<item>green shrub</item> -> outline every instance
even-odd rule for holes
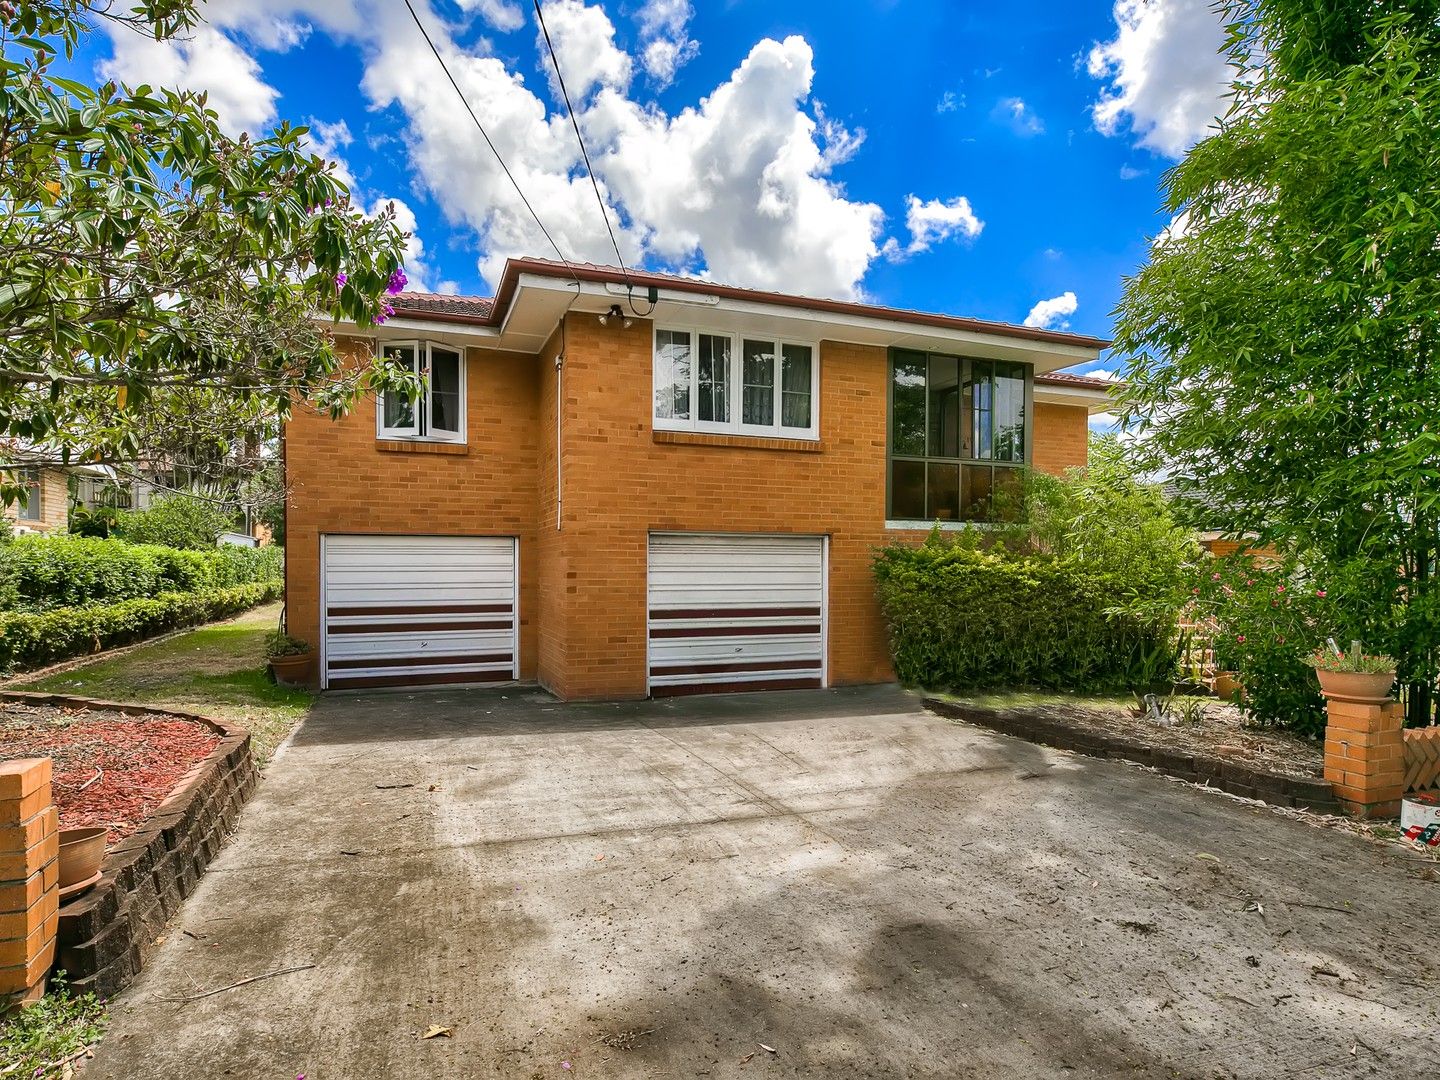
[[[909,685],[964,688],[1026,686],[1092,691],[1153,687],[1174,678],[1179,651],[1175,628],[1198,549],[1191,532],[1174,521],[1160,489],[1136,476],[1119,444],[1111,437],[1092,441],[1089,467],[1059,477],[1028,473],[1014,524],[932,533],[920,548],[896,542],[876,553],[875,568],[881,605],[889,625],[896,674]]]
[[[1326,723],[1324,704],[1314,672],[1306,661],[1337,629],[1338,606],[1334,597],[1293,560],[1271,565],[1260,564],[1243,555],[1209,561],[1198,573],[1192,592],[1197,612],[1211,619],[1216,627],[1214,646],[1217,668],[1236,671],[1245,689],[1240,704],[1252,722],[1314,736],[1323,732]]]
[[[154,544],[181,549],[214,550],[218,534],[234,528],[234,516],[215,502],[181,494],[173,494],[162,499],[157,499],[145,510],[121,512],[113,527],[112,534],[133,543]]]
[[[58,609],[37,613],[15,612],[0,614],[0,669],[11,671],[28,669],[144,639],[166,631],[232,615],[279,596],[284,586],[276,579],[196,592],[166,592],[154,597],[130,599],[111,604]]]
[[[897,677],[906,684],[934,687],[973,688],[1028,686],[1079,691],[1101,691],[1151,685],[1170,673],[1174,662],[1173,623],[1147,621],[1114,611],[1108,580],[1078,560],[1041,553],[1020,553],[998,545],[986,548],[936,532],[919,548],[896,543],[877,552],[875,564],[881,606],[888,623]]]
[[[114,539],[79,537],[21,536],[0,547],[0,606],[12,610],[40,611],[154,596],[168,592],[195,592],[281,578],[283,571],[283,551],[275,547],[259,548],[225,547],[199,551],[133,544]]]

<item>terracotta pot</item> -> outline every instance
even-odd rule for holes
[[[1243,691],[1243,686],[1235,672],[1218,672],[1214,678],[1211,688],[1216,697],[1228,701],[1238,692]]]
[[[59,830],[58,886],[63,890],[98,876],[105,852],[108,830],[102,826]]]
[[[279,684],[292,687],[299,687],[308,683],[312,656],[309,652],[270,658],[269,662],[272,673]]]
[[[1395,672],[1374,673],[1331,671],[1317,668],[1316,672],[1324,697],[1345,701],[1376,703],[1387,701],[1396,677]]]

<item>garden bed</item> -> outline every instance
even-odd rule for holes
[[[1163,726],[1135,714],[1119,703],[1089,706],[1081,702],[1038,701],[1021,697],[1012,702],[998,694],[978,698],[928,697],[925,704],[940,715],[971,722],[1038,743],[1100,757],[1120,758],[1151,766],[1173,776],[1275,804],[1331,812],[1338,808],[1329,784],[1324,779],[1323,747],[1283,732],[1247,727],[1239,710],[1223,703],[1211,703],[1202,721]]]
[[[107,847],[112,848],[135,831],[175,789],[177,783],[218,745],[222,736],[212,727],[193,720],[162,714],[129,715],[109,709],[9,701],[0,701],[0,746],[4,757],[51,757],[53,770],[52,791],[63,828],[99,826],[108,829]]]
[[[0,746],[6,757],[25,753],[58,757],[52,789],[65,827],[77,824],[75,813],[93,812],[95,822],[113,829],[97,885],[59,908],[56,968],[66,970],[72,990],[110,997],[129,984],[142,969],[162,931],[219,852],[259,779],[247,730],[197,714],[56,695],[0,691]],[[106,760],[112,762],[117,786],[129,775],[134,783],[128,791],[118,786],[109,805],[88,795],[102,783]],[[163,753],[178,753],[179,759],[161,765],[157,756]],[[79,790],[94,774],[97,761],[103,773],[87,789]],[[125,747],[127,735],[135,735],[141,745]]]

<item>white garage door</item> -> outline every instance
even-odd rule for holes
[[[332,688],[495,682],[518,678],[517,635],[517,541],[510,537],[326,536],[322,543],[325,685]]]
[[[654,696],[727,691],[819,687],[825,682],[825,539],[818,537],[658,534],[650,536],[648,557],[649,655],[649,689]]]

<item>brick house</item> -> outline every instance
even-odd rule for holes
[[[993,493],[1016,481],[1026,464],[1054,473],[1086,462],[1089,413],[1106,408],[1108,384],[1055,370],[1095,359],[1107,342],[1071,334],[858,304],[764,293],[676,277],[527,258],[508,262],[494,300],[402,293],[391,321],[362,335],[336,330],[342,353],[358,361],[379,351],[430,373],[425,396],[364,402],[340,422],[302,408],[285,427],[288,628],[317,648],[319,685],[332,688],[534,680],[566,700],[885,682],[893,677],[870,571],[871,549],[891,538],[922,538],[932,525],[985,520]]]

